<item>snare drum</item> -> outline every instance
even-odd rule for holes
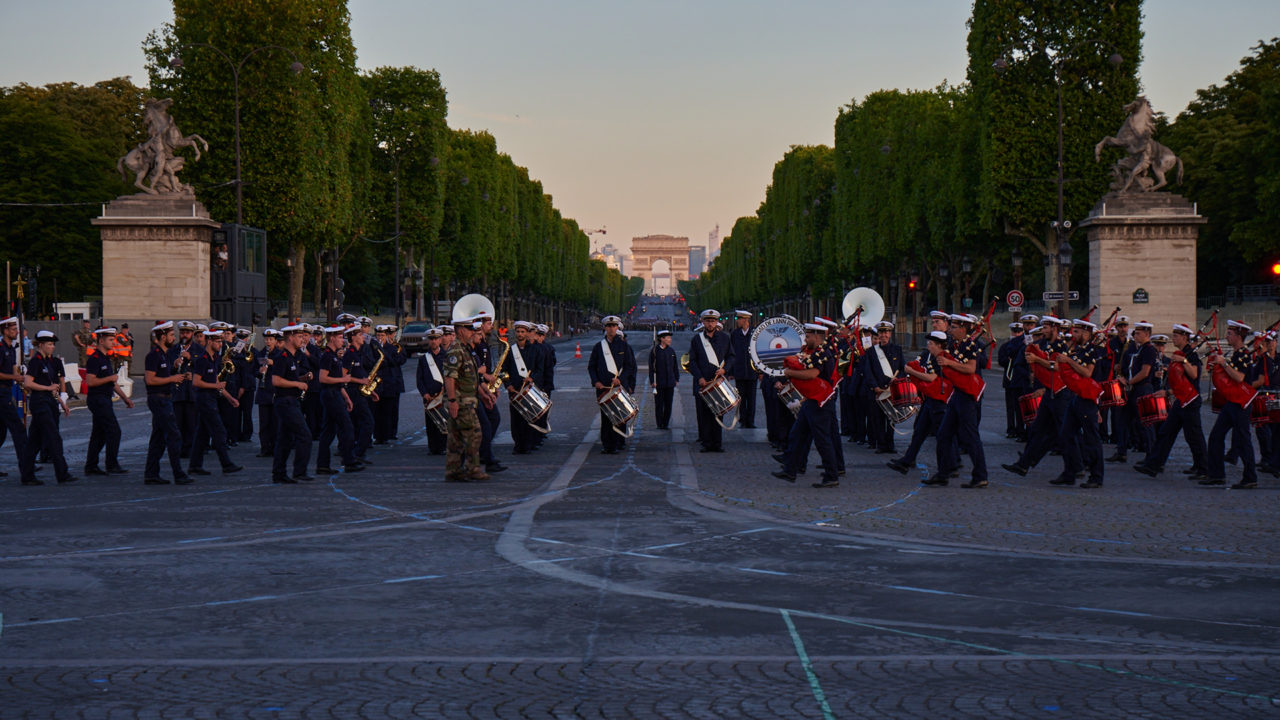
[[[1275,397],[1272,393],[1274,391],[1260,391],[1250,404],[1250,419],[1251,425],[1256,426],[1270,424],[1272,420],[1269,408],[1270,401]]]
[[[1124,407],[1125,401],[1123,385],[1117,380],[1111,380],[1101,383],[1102,390],[1097,403],[1100,408],[1115,407]]]
[[[553,404],[548,395],[542,391],[534,383],[528,383],[517,394],[511,397],[511,405],[532,428],[545,434],[550,431],[549,426],[545,428],[538,425],[537,421],[545,416]]]
[[[601,410],[617,432],[629,438],[634,430],[629,424],[638,416],[638,408],[632,396],[620,386],[614,386],[596,400]],[[620,429],[620,427],[626,427],[625,431]]]
[[[1154,426],[1167,419],[1168,415],[1167,398],[1151,394],[1138,398],[1137,407],[1140,421],[1143,426]]]
[[[444,393],[439,393],[425,408],[425,413],[427,418],[436,428],[441,434],[448,435],[449,416],[446,404],[444,402]]]
[[[1211,392],[1211,407],[1213,414],[1219,414],[1226,403],[1226,395],[1216,388],[1213,388]]]
[[[921,399],[918,387],[912,379],[907,377],[900,377],[893,380],[890,385],[890,393],[891,403],[896,407],[901,407],[921,404]]]
[[[731,429],[736,425],[737,419],[736,415],[730,426],[724,426],[721,418],[739,405],[740,398],[736,389],[732,383],[728,382],[726,376],[720,376],[708,382],[699,392],[699,396],[716,417],[718,423],[727,429]]]
[[[777,393],[778,401],[785,405],[794,415],[798,415],[804,399],[803,395],[799,392],[791,382],[786,382],[783,386]]]
[[[1280,424],[1280,391],[1263,391],[1266,398],[1266,406],[1271,423],[1276,424]]]
[[[1042,400],[1042,396],[1034,393],[1028,393],[1019,397],[1018,404],[1020,415],[1024,424],[1030,426],[1035,420],[1038,414],[1038,409]]]

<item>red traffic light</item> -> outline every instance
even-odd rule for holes
[[[909,280],[907,287],[911,290],[915,290],[917,284],[915,280]]]
[[[1275,262],[1271,267],[1271,271],[1274,276],[1280,277],[1280,262]]]

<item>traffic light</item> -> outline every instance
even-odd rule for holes
[[[918,287],[918,275],[912,273],[909,277],[907,286],[909,290],[915,291]]]
[[[1271,272],[1274,279],[1280,279],[1280,262],[1274,262],[1271,267]]]
[[[263,324],[263,319],[261,314],[255,311],[252,315],[252,325],[257,326]]]

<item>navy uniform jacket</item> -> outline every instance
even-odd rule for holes
[[[243,388],[247,392],[252,392],[257,389],[258,349],[250,347],[247,353],[238,353],[233,355],[237,370],[237,383],[239,388]]]
[[[1263,381],[1260,387],[1262,389],[1275,389],[1280,386],[1280,356],[1274,357],[1270,357],[1264,354],[1257,361],[1254,366],[1252,381],[1262,377]]]
[[[174,374],[172,370],[172,364],[167,353],[158,345],[153,344],[144,361],[144,370],[154,373],[157,379],[167,378]],[[165,395],[170,395],[174,386],[170,384],[157,386],[153,388],[148,387],[148,394]]]
[[[1122,369],[1126,378],[1130,379],[1140,373],[1144,365],[1151,366],[1149,374],[1139,385],[1150,385],[1154,383],[1160,353],[1151,342],[1140,344],[1134,343],[1127,360]]]
[[[1019,388],[1029,386],[1029,367],[1026,362],[1024,353],[1025,347],[1025,335],[1012,337],[999,347],[997,358],[999,364],[1004,370],[1004,378],[1001,385],[1005,388]],[[1018,362],[1022,362],[1019,369]]]
[[[368,353],[364,350],[369,346],[365,345],[358,351],[354,351],[349,346],[341,357],[342,364],[352,379],[364,379],[368,377],[368,373],[371,367],[366,365],[368,358]]]
[[[749,329],[744,331],[735,327],[729,334],[733,360],[732,366],[726,365],[726,372],[738,379],[747,379],[754,376],[750,368],[750,343],[751,333]]]
[[[651,349],[649,360],[649,384],[655,384],[659,388],[673,388],[677,386],[679,378],[678,360],[674,348],[670,347],[663,348],[656,345]]]
[[[407,356],[402,347],[398,348],[395,342],[379,344],[379,349],[384,353],[385,359],[379,372],[384,379],[383,384],[385,391],[379,395],[388,396],[398,395],[406,391],[403,373],[403,367],[407,361]]]
[[[54,392],[44,391],[34,391],[33,399],[38,398],[42,400],[52,400],[57,394],[60,387],[60,379],[64,375],[62,363],[57,357],[46,357],[34,352],[27,364],[26,374],[31,376],[37,384],[52,386],[56,388]]]
[[[690,345],[689,360],[690,373],[695,380],[692,384],[695,396],[700,389],[696,380],[700,378],[709,381],[714,377],[716,372],[722,366],[710,362],[705,353],[702,340],[705,337],[725,369],[725,375],[733,376],[732,368],[736,359],[734,355],[729,337],[724,332],[716,332],[713,336],[708,336],[704,333],[695,333]]]
[[[324,348],[311,340],[292,360],[298,365],[297,374],[302,375],[310,371],[312,376],[308,383],[308,392],[319,392],[321,388],[319,379],[320,361]],[[295,380],[298,378],[294,377],[289,379]]]
[[[181,355],[183,350],[180,343],[176,343],[165,353],[169,368],[177,368],[181,367],[186,370],[191,370],[194,366],[194,360],[205,351],[202,346],[193,342],[188,346],[189,360],[182,360]],[[194,402],[195,396],[195,390],[193,381],[189,380],[175,385],[170,385],[173,401],[178,402]],[[185,366],[180,364],[186,362]]]
[[[212,358],[207,351],[196,357],[193,368],[193,376],[198,376],[206,383],[212,384],[218,382],[218,376],[220,369],[220,354]],[[217,389],[207,388],[196,388],[197,397],[221,397],[221,393]],[[229,386],[226,391],[231,392]]]
[[[634,351],[626,341],[620,336],[615,336],[609,347],[618,371],[618,378],[625,389],[629,392],[634,392],[634,380],[637,370],[637,365]],[[614,375],[610,373],[604,357],[601,345],[602,340],[592,344],[592,348],[588,363],[588,372],[592,385],[598,382],[608,388],[612,383]],[[629,387],[628,380],[632,383]]]
[[[103,378],[116,374],[111,361],[105,354],[96,349],[91,349],[86,356],[86,371],[88,375]],[[88,396],[111,396],[114,392],[115,383],[111,382],[88,388]]]
[[[268,354],[265,347],[255,353],[255,371],[258,381],[258,388],[255,394],[255,405],[272,405],[275,389],[272,384],[271,373],[275,358],[279,356],[280,350]]]
[[[300,350],[297,354],[281,349],[273,357],[272,374],[290,381],[298,381],[302,375],[309,371],[313,372],[318,376],[318,370],[311,370],[304,352]],[[275,388],[274,393],[275,399],[290,398],[298,398],[301,392],[299,388],[291,387]]]
[[[545,384],[539,382],[539,387],[546,392],[551,392],[554,388],[554,371],[557,360],[554,347],[548,341],[544,341],[538,344],[544,354],[544,380]]]
[[[7,341],[0,339],[0,370],[7,374],[13,372],[13,368],[18,364],[17,357],[17,349]],[[11,388],[15,382],[11,380],[0,380],[0,388]],[[2,397],[0,397],[0,402],[5,402],[9,399],[7,393]]]
[[[445,353],[441,350],[434,353],[428,350],[423,352],[419,359],[416,375],[416,386],[419,395],[437,395],[443,390],[444,366]],[[427,357],[432,357],[442,380],[437,381],[432,375],[429,368]]]
[[[865,383],[869,390],[873,391],[877,388],[887,388],[894,378],[902,374],[905,363],[901,347],[893,343],[881,346],[894,374],[886,377],[879,361],[879,356],[874,347],[868,350],[862,359]]]
[[[519,349],[527,370],[528,376],[541,389],[539,382],[544,374],[544,356],[535,342],[527,341],[524,348],[519,348],[513,339],[510,352],[507,356],[502,369],[508,376],[505,384],[518,392],[524,383],[518,372],[515,360],[515,351]]]

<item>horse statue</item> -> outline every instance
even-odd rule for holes
[[[1153,139],[1154,124],[1154,114],[1148,101],[1143,95],[1123,107],[1128,116],[1116,135],[1103,138],[1095,147],[1095,160],[1100,162],[1102,150],[1106,147],[1117,147],[1123,149],[1129,154],[1113,164],[1111,190],[1121,193],[1129,192],[1136,182],[1138,192],[1148,192],[1157,190],[1167,185],[1166,174],[1176,167],[1177,171],[1176,181],[1181,184],[1183,177],[1183,165],[1181,159],[1167,147]]]
[[[175,150],[188,147],[194,149],[196,162],[201,158],[201,144],[208,152],[208,143],[197,134],[182,135],[168,112],[173,99],[149,100],[145,104],[144,119],[147,125],[149,138],[118,160],[117,167],[122,176],[127,178],[126,169],[135,174],[134,186],[149,194],[194,194],[194,189],[178,180],[177,173],[184,167],[185,158],[175,155]],[[150,180],[150,186],[144,184],[144,180]]]

